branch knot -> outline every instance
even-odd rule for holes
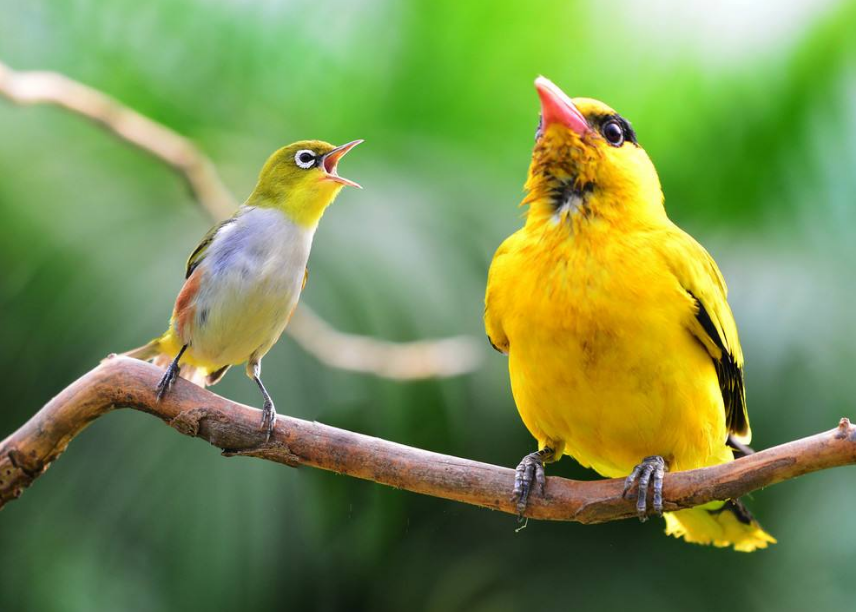
[[[203,419],[211,418],[212,415],[204,408],[197,407],[182,411],[169,421],[169,425],[184,435],[193,437],[197,437],[199,433],[200,423]]]

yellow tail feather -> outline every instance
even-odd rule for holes
[[[144,345],[123,353],[121,355],[145,361],[149,361],[159,356],[162,352],[160,345],[160,338],[157,338]]]
[[[715,502],[694,508],[665,514],[666,526],[666,534],[685,539],[686,542],[724,547],[732,546],[736,551],[749,552],[765,548],[770,544],[776,544],[776,539],[766,532],[763,529],[739,500],[730,500],[726,502]]]

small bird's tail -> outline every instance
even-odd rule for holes
[[[688,542],[723,547],[733,546],[734,550],[742,552],[749,552],[765,548],[770,544],[776,543],[776,539],[766,532],[762,528],[742,502],[738,499],[721,502],[715,502],[694,508],[663,514],[666,521],[666,534],[681,538]]]
[[[164,364],[158,362],[163,360],[163,358],[170,359],[161,347],[161,338],[157,338],[144,345],[121,354],[121,355],[145,361],[151,361],[157,365],[164,366]],[[170,364],[167,360],[165,365]]]
[[[163,336],[156,338],[144,345],[121,354],[125,356],[151,362],[156,366],[166,369],[181,349],[180,345],[171,338],[169,332]],[[213,371],[196,364],[185,362],[180,365],[180,376],[203,388],[218,383],[229,367],[229,365]]]

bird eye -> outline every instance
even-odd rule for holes
[[[609,121],[604,124],[601,130],[602,134],[609,144],[616,147],[620,147],[624,142],[625,136],[623,127],[618,122],[613,120],[614,121]]]
[[[305,169],[312,168],[315,164],[316,158],[315,153],[309,150],[299,150],[295,155],[295,162],[298,167]]]

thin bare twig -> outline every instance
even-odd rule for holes
[[[335,329],[311,310],[303,307],[296,309],[288,328],[295,341],[327,365],[350,371],[369,373],[391,379],[406,380],[456,376],[475,370],[481,361],[483,350],[472,337],[462,336],[433,340],[399,343],[343,333]]]
[[[0,94],[18,105],[52,104],[89,119],[120,139],[146,152],[175,170],[186,182],[196,202],[215,221],[231,216],[237,206],[237,201],[221,181],[212,162],[187,138],[124,105],[112,97],[58,73],[37,71],[14,71],[0,61]],[[327,365],[341,369],[361,372],[394,379],[415,379],[454,376],[470,372],[477,368],[484,353],[483,344],[470,337],[459,337],[436,340],[396,343],[338,331],[323,320],[302,302],[286,330],[305,350]]]
[[[137,147],[173,168],[186,182],[199,205],[212,217],[219,220],[231,216],[237,206],[237,202],[218,176],[211,161],[198,150],[189,140],[170,129],[125,106],[110,96],[58,73],[41,71],[17,72],[0,62],[0,93],[18,105],[52,104],[89,119],[124,141]]]
[[[0,507],[21,494],[89,423],[116,408],[127,407],[156,416],[184,435],[199,437],[222,449],[227,456],[240,455],[257,457],[296,467],[304,464],[411,491],[515,514],[515,504],[510,499],[514,470],[422,450],[304,420],[280,416],[270,443],[261,443],[260,411],[218,396],[180,379],[161,404],[156,402],[155,389],[162,372],[151,364],[123,357],[112,357],[65,389],[18,430],[0,444]],[[856,463],[856,427],[844,418],[836,429],[759,452],[724,465],[665,475],[664,506],[669,511],[737,497],[766,486],[819,470]],[[533,518],[597,523],[635,516],[635,503],[622,498],[623,480],[575,481],[549,476],[544,497],[534,496],[525,515]]]

